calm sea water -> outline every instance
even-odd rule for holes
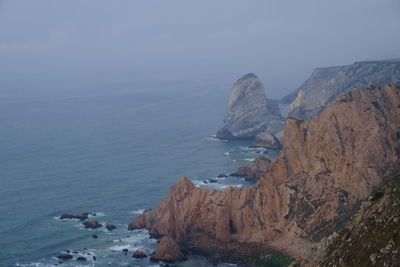
[[[194,88],[178,88],[126,91],[115,93],[93,94],[89,93],[82,96],[49,97],[44,94],[40,96],[9,98],[0,96],[0,251],[0,266],[54,266],[60,263],[55,257],[66,250],[76,251],[76,256],[85,256],[89,261],[80,263],[74,259],[64,262],[61,266],[159,266],[146,259],[133,259],[130,254],[124,255],[121,250],[126,247],[131,251],[140,249],[149,254],[156,248],[156,241],[149,239],[146,230],[128,232],[127,224],[144,209],[155,207],[167,194],[170,186],[178,180],[180,175],[185,174],[198,186],[224,188],[228,185],[245,186],[250,185],[241,178],[220,179],[218,184],[207,184],[202,182],[221,173],[228,173],[251,161],[260,151],[247,148],[249,144],[245,142],[223,142],[210,137],[221,126],[229,91],[198,86]],[[117,231],[108,232],[104,229],[86,230],[78,220],[58,220],[57,216],[67,213],[95,212],[97,220],[104,224],[109,221],[117,226]],[[204,258],[192,257],[181,266],[209,266]],[[266,156],[273,158],[277,152],[271,151]],[[92,238],[93,234],[99,235],[97,239]]]

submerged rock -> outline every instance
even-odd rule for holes
[[[224,173],[222,173],[218,175],[217,178],[225,178],[228,176]]]
[[[60,219],[78,219],[82,221],[87,220],[85,219],[89,219],[88,218],[89,213],[83,213],[76,215],[74,215],[66,213],[60,216]]]
[[[151,255],[150,259],[153,261],[161,261],[172,262],[186,260],[185,256],[180,249],[178,245],[174,239],[168,236],[164,236],[159,242],[157,251],[152,255]]]
[[[73,256],[68,254],[64,254],[57,256],[58,259],[63,260],[68,260],[73,258]]]
[[[89,221],[83,222],[83,224],[85,227],[86,228],[94,229],[102,227],[102,223],[101,225],[97,220],[93,220]]]
[[[223,126],[217,133],[216,137],[219,139],[229,140],[240,139],[251,139],[261,132],[269,132],[273,134],[280,131],[284,125],[279,110],[278,101],[271,100],[267,99],[265,93],[263,85],[255,74],[251,73],[239,79],[233,86],[227,109],[227,114],[224,120]]]
[[[84,257],[81,256],[77,258],[77,261],[86,261],[88,260]]]

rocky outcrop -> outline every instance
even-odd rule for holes
[[[393,86],[382,88],[373,87],[365,89],[360,89],[340,97],[325,109],[321,114],[310,121],[303,121],[292,118],[287,118],[280,156],[274,159],[266,171],[254,186],[240,189],[231,186],[222,192],[195,187],[185,176],[172,187],[169,194],[155,209],[145,212],[130,223],[129,229],[147,228],[152,236],[169,236],[180,244],[190,243],[200,247],[208,246],[199,238],[192,238],[198,235],[223,242],[258,243],[296,257],[301,257],[311,245],[310,240],[318,240],[342,227],[364,199],[368,198],[372,190],[380,186],[389,172],[399,167],[400,145],[400,89]]]
[[[400,175],[398,173],[389,178],[391,181],[381,189],[374,192],[368,200],[362,203],[361,207],[348,224],[344,228],[321,240],[309,253],[305,258],[296,262],[292,266],[350,266],[400,266]]]
[[[224,124],[215,137],[226,140],[241,139],[253,139],[258,133],[267,132],[274,134],[278,132],[282,129],[283,125],[277,101],[267,99],[265,94],[264,87],[256,75],[250,73],[239,79],[233,86],[227,109],[227,114],[224,120]]]
[[[153,261],[163,261],[170,262],[181,261],[186,259],[185,255],[183,254],[178,245],[174,239],[168,236],[164,236],[159,242],[157,251],[153,254],[151,255],[150,259]]]
[[[356,89],[373,85],[383,86],[389,83],[396,85],[400,85],[400,60],[395,61],[380,61],[358,62],[351,65],[343,66],[321,68],[315,69],[310,78],[303,83],[296,91],[283,98],[281,102],[290,104],[288,110],[288,115],[300,119],[309,119],[318,114],[330,103],[339,96],[350,92]]]
[[[271,163],[271,161],[263,156],[259,156],[253,161],[251,166],[243,166],[241,167],[236,171],[231,174],[231,176],[241,176],[245,177],[246,180],[256,180],[260,178],[268,169]]]

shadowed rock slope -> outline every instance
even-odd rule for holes
[[[283,124],[278,105],[278,101],[267,99],[265,93],[263,85],[255,74],[250,73],[242,77],[233,85],[227,109],[227,114],[224,120],[224,125],[217,133],[216,137],[220,139],[230,140],[239,139],[253,139],[258,133],[265,132],[274,134],[282,130]]]
[[[315,69],[311,76],[296,91],[281,99],[282,103],[291,103],[288,109],[288,115],[300,119],[309,119],[318,114],[330,103],[338,97],[359,88],[367,87],[371,85],[383,86],[390,83],[396,85],[400,85],[400,60],[394,61],[374,61],[358,62],[351,65],[321,68]]]
[[[381,185],[386,175],[399,167],[400,117],[400,89],[393,86],[383,88],[372,87],[367,89],[360,89],[340,97],[330,105],[321,114],[310,121],[303,121],[287,118],[281,152],[254,186],[242,189],[231,187],[221,191],[197,188],[185,177],[172,187],[169,194],[155,209],[145,212],[130,223],[129,229],[146,227],[153,236],[170,236],[182,246],[186,243],[195,244],[198,248],[210,246],[210,242],[203,242],[199,235],[222,243],[264,244],[271,248],[295,257],[300,258],[315,241],[341,228],[359,206],[360,202],[368,197],[374,189]]]
[[[368,201],[363,202],[359,211],[354,215],[349,223],[344,228],[321,240],[310,252],[306,258],[293,264],[293,266],[347,266],[351,267],[386,266],[400,266],[400,174],[397,173],[390,177],[391,180],[381,189],[374,192]]]

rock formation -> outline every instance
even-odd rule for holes
[[[199,235],[225,243],[260,243],[294,257],[301,257],[311,245],[309,240],[318,240],[342,227],[358,207],[361,201],[367,198],[375,188],[381,185],[386,175],[399,167],[400,145],[400,89],[393,86],[381,88],[373,87],[365,89],[360,89],[340,97],[331,104],[319,115],[310,121],[303,121],[288,117],[286,122],[281,152],[254,186],[241,189],[230,187],[222,192],[197,188],[185,177],[172,187],[169,194],[155,209],[145,212],[130,223],[129,230],[146,227],[152,236],[169,236],[179,244],[191,243],[201,248],[211,243],[203,243]]]
[[[351,65],[343,66],[321,68],[315,69],[310,78],[303,83],[298,89],[281,100],[282,103],[291,103],[288,109],[288,115],[300,119],[309,119],[318,114],[330,103],[339,96],[350,92],[356,89],[374,85],[382,86],[390,83],[396,85],[400,85],[400,60],[395,61],[380,61],[358,62]]]
[[[264,87],[256,75],[250,73],[239,79],[233,86],[227,109],[227,114],[224,120],[224,125],[218,132],[216,137],[220,139],[230,140],[237,139],[253,139],[258,133],[267,132],[273,135],[282,129],[283,125],[277,101],[267,99],[265,94]]]

